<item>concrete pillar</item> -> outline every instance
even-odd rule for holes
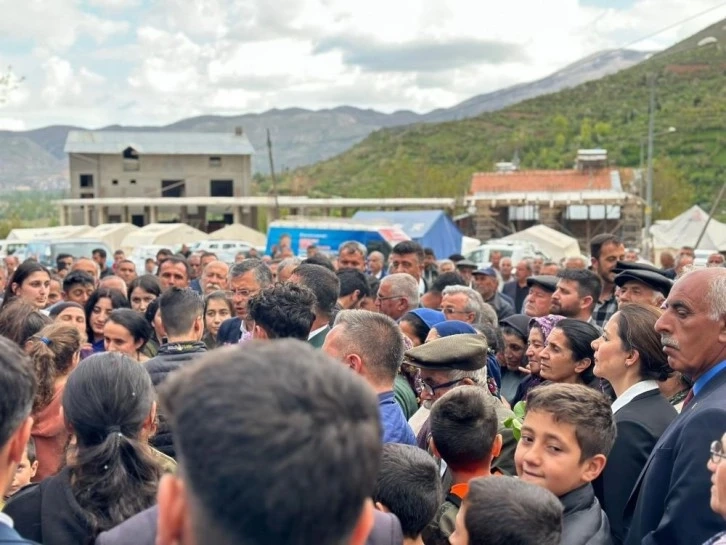
[[[66,209],[65,205],[60,204],[58,205],[59,221],[59,225],[62,226],[66,226],[67,224]]]
[[[157,223],[158,221],[158,209],[157,207],[153,205],[149,207],[149,223]]]
[[[252,206],[250,212],[250,227],[257,230],[259,227],[258,223],[259,221],[259,208],[256,206]]]
[[[238,224],[242,223],[242,207],[238,206],[233,206],[233,222],[234,224]]]
[[[494,217],[495,216],[494,211],[488,204],[482,203],[478,203],[476,206],[476,210],[474,218],[476,238],[480,239],[484,245],[487,241],[494,237],[495,232]]]
[[[189,218],[188,207],[186,206],[182,206],[180,210],[180,222],[184,224],[188,224],[189,222]]]
[[[98,209],[97,221],[97,225],[108,223],[108,207],[104,206],[99,206]]]
[[[125,223],[130,223],[130,214],[129,207],[127,206],[123,206],[122,209],[122,222]]]
[[[91,225],[91,206],[89,205],[84,205],[83,207],[83,211],[84,225]]]

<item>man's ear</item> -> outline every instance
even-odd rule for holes
[[[366,542],[374,524],[374,509],[372,500],[368,497],[365,501],[358,520],[348,541],[349,545],[364,545]]]
[[[582,480],[586,482],[591,482],[599,476],[605,467],[607,460],[606,456],[602,454],[598,454],[581,463],[582,471]]]
[[[184,537],[185,531],[190,525],[186,524],[187,510],[186,490],[183,482],[180,478],[170,474],[165,474],[160,481],[157,494],[158,511],[156,545],[178,545],[185,542]]]

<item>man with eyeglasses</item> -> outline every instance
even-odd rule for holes
[[[724,529],[723,518],[709,509],[709,490],[711,486],[711,475],[704,462],[715,433],[724,429],[726,418],[726,268],[710,268],[689,272],[675,282],[664,305],[664,312],[655,325],[670,367],[692,379],[694,384],[684,403],[681,413],[664,432],[652,452],[632,492],[625,510],[625,520],[629,530],[625,545],[653,545],[703,543]]]
[[[235,344],[240,341],[244,321],[247,316],[247,304],[250,298],[257,294],[260,290],[272,284],[273,280],[272,273],[267,265],[258,259],[249,258],[233,266],[229,273],[229,286],[228,297],[232,302],[237,316],[224,321],[221,325],[217,337],[217,343],[220,347],[225,344]]]
[[[439,338],[406,351],[404,361],[420,369],[422,410],[430,409],[436,401],[453,388],[465,385],[476,385],[486,391],[487,395],[496,411],[499,423],[498,432],[503,436],[503,445],[501,453],[494,461],[492,467],[508,475],[515,475],[514,456],[516,445],[512,430],[505,427],[504,422],[514,414],[491,394],[487,385],[487,364],[488,344],[485,336],[480,334],[464,334]],[[418,433],[417,442],[419,447],[430,450],[430,425],[427,419]],[[444,481],[444,487],[451,485]]]
[[[408,312],[419,307],[419,293],[418,284],[412,276],[406,273],[395,273],[387,276],[382,279],[379,286],[375,303],[377,311],[388,316],[395,321],[397,321]]]
[[[711,444],[709,460],[707,466],[709,471],[713,474],[711,479],[713,484],[711,488],[710,505],[712,510],[722,517],[726,518],[726,463],[723,462],[726,457],[726,450],[724,446],[726,443],[726,434],[724,434],[720,440],[716,440]],[[703,545],[722,545],[726,544],[726,531],[722,531]]]

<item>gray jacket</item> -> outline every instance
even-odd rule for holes
[[[563,519],[563,530],[560,545],[612,545],[610,526],[606,515],[595,496],[593,486],[589,483],[559,498],[564,508]]]

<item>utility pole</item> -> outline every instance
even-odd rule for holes
[[[693,249],[697,249],[699,245],[707,230],[708,226],[716,211],[726,191],[726,183],[725,181],[717,197],[712,206],[711,210],[702,230]]]
[[[645,227],[647,246],[647,255],[649,259],[653,257],[652,252],[652,238],[651,234],[653,201],[653,154],[654,136],[655,114],[655,74],[651,74],[649,79],[650,91],[649,121],[648,136],[647,161],[646,198],[645,221]]]
[[[279,219],[280,214],[277,185],[274,167],[271,138],[269,129],[267,129],[267,143],[271,175],[272,185],[274,200],[274,211],[275,219]]]

